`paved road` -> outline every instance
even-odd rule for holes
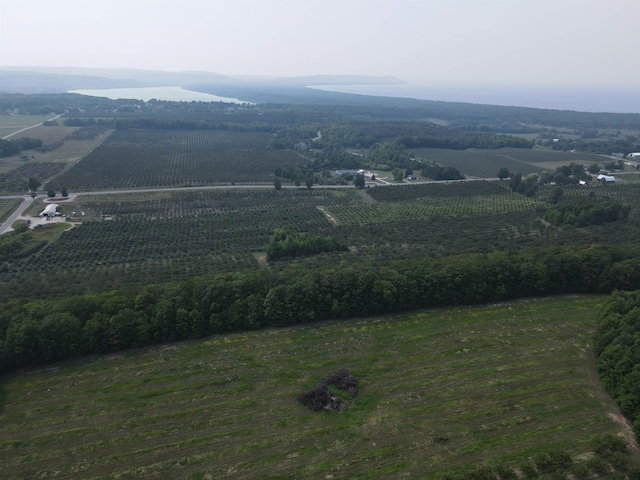
[[[20,205],[10,216],[4,223],[0,224],[0,236],[8,231],[12,230],[11,226],[24,212],[32,203],[34,201],[31,196],[12,196],[0,197],[5,199],[18,198],[23,198],[23,201]]]

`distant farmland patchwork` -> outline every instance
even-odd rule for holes
[[[486,464],[519,469],[536,455],[555,450],[567,451],[574,463],[585,463],[595,437],[622,429],[610,417],[618,411],[595,375],[590,343],[595,316],[603,297],[575,297],[514,302],[471,308],[458,308],[401,316],[366,319],[297,328],[218,336],[206,340],[81,361],[47,370],[15,375],[3,381],[3,406],[0,416],[0,463],[7,478],[42,478],[51,476],[94,478],[150,476],[161,478],[361,478],[398,478],[403,475],[439,479],[441,474]],[[358,394],[352,407],[339,414],[310,411],[297,402],[295,397],[313,386],[320,378],[345,366],[359,379]]]
[[[434,161],[444,166],[455,167],[464,174],[471,177],[488,178],[495,177],[498,171],[502,166],[508,168],[510,172],[518,172],[524,175],[532,173],[539,173],[545,170],[553,170],[557,166],[573,162],[583,164],[600,163],[611,158],[598,155],[590,154],[509,148],[490,150],[471,149],[465,150],[454,150],[431,148],[410,149],[416,157],[423,158]]]

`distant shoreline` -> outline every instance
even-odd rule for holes
[[[230,103],[241,104],[251,104],[251,102],[243,101],[235,98],[225,97],[185,89],[181,87],[133,87],[131,88],[84,89],[71,90],[67,93],[73,93],[90,96],[99,97],[105,97],[113,100],[126,99],[132,99],[142,101],[148,101],[152,99],[167,101],[182,101],[189,102],[193,101]]]
[[[633,113],[640,114],[640,90],[597,87],[589,88],[577,88],[559,87],[555,88],[515,87],[510,88],[498,87],[449,87],[409,84],[397,85],[311,85],[306,88],[343,93],[416,99],[489,105],[510,106],[560,110],[570,110],[584,112],[613,113]]]

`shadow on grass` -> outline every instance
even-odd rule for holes
[[[13,378],[13,374],[5,374],[0,377],[0,414],[3,413],[6,405],[8,395],[6,385],[11,378]]]

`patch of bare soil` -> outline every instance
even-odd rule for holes
[[[338,225],[338,223],[337,219],[326,211],[323,206],[318,206],[317,209],[322,212],[329,221],[334,225]]]
[[[622,426],[622,433],[624,437],[627,442],[630,449],[636,453],[640,452],[640,448],[637,441],[631,424],[627,418],[620,414],[610,412],[609,415],[614,421]]]

